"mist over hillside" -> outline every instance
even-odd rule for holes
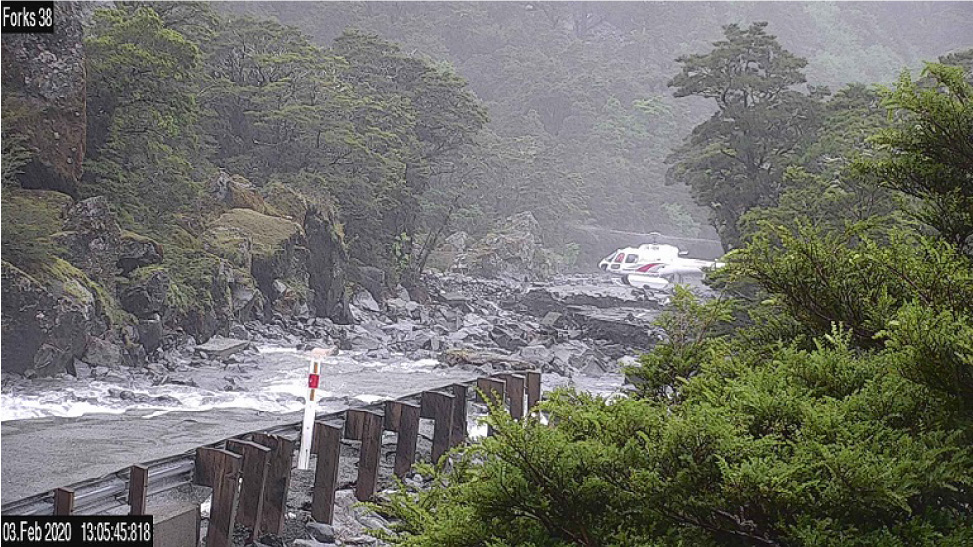
[[[390,2],[287,3],[252,2],[219,4],[221,9],[276,18],[305,32],[325,46],[349,27],[373,32],[401,44],[404,52],[451,64],[488,108],[493,145],[528,159],[513,176],[530,178],[533,188],[564,195],[556,204],[532,203],[540,221],[561,228],[563,223],[543,209],[567,210],[587,223],[608,228],[644,232],[656,230],[674,235],[715,237],[703,207],[694,204],[685,185],[671,179],[666,186],[666,159],[695,126],[713,113],[713,104],[695,97],[675,99],[667,83],[678,71],[677,57],[707,50],[722,34],[722,25],[769,21],[767,32],[777,36],[783,48],[808,61],[805,72],[809,86],[828,86],[833,93],[848,83],[890,83],[904,68],[921,69],[922,63],[973,44],[973,4],[958,2]]]

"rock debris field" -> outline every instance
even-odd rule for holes
[[[121,469],[131,464],[167,456],[261,427],[297,421],[304,404],[307,359],[304,351],[316,346],[340,348],[339,354],[324,363],[318,412],[334,412],[498,372],[530,368],[544,371],[544,391],[568,384],[586,391],[609,394],[622,388],[621,364],[649,348],[661,337],[652,323],[669,296],[615,285],[601,276],[560,276],[547,284],[478,279],[460,274],[427,275],[428,294],[412,296],[404,289],[380,302],[364,289],[353,295],[351,309],[358,324],[340,326],[326,319],[306,317],[278,318],[269,323],[249,322],[234,329],[228,339],[197,346],[189,336],[167,340],[148,366],[135,368],[76,365],[77,375],[28,380],[9,374],[2,378],[3,440],[8,442],[3,458],[4,502]],[[106,443],[110,437],[111,450],[87,452],[79,462],[76,443]],[[293,512],[301,513],[301,472],[294,474]],[[339,539],[350,541],[359,536],[343,528],[338,516]],[[41,462],[49,473],[30,473]],[[353,467],[341,474],[353,482]],[[348,509],[348,519],[362,510]],[[309,539],[294,532],[292,539]],[[354,466],[354,457],[341,465]]]

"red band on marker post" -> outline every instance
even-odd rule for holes
[[[320,374],[310,374],[308,377],[308,387],[312,389],[317,389],[319,386]]]

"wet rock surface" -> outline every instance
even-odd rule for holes
[[[544,249],[538,222],[530,212],[522,212],[507,218],[501,222],[485,237],[469,246],[468,250],[457,255],[452,266],[453,270],[471,274],[479,277],[519,282],[546,278],[554,271],[553,262],[548,252]],[[467,237],[455,234],[446,240],[450,248],[467,248]]]
[[[52,189],[77,197],[86,143],[87,128],[86,117],[86,81],[82,21],[86,7],[77,2],[59,2],[54,5],[53,19],[57,22],[57,32],[49,34],[40,33],[8,34],[2,39],[2,69],[5,109],[9,106],[28,112],[16,132],[27,136],[27,146],[37,151],[18,177],[26,188]],[[43,117],[37,120],[41,112]]]
[[[582,308],[565,304],[554,311],[529,313],[523,296],[549,285],[478,279],[458,274],[428,275],[429,302],[412,301],[409,291],[394,289],[385,301],[361,298],[371,309],[349,306],[359,323],[344,325],[306,312],[295,316],[276,314],[266,321],[249,320],[233,322],[233,337],[247,347],[229,356],[200,350],[191,332],[161,331],[156,316],[141,320],[132,338],[162,338],[147,361],[132,361],[130,341],[122,340],[88,344],[91,332],[59,331],[73,324],[65,321],[37,324],[36,343],[41,346],[30,351],[49,359],[38,366],[55,368],[44,378],[4,370],[0,390],[3,409],[3,440],[10,443],[4,457],[3,491],[17,498],[113,471],[137,461],[147,461],[191,449],[205,439],[217,440],[272,424],[296,422],[304,405],[309,349],[342,347],[338,355],[327,358],[318,405],[319,412],[337,411],[493,373],[526,368],[543,370],[545,390],[564,385],[598,393],[613,393],[623,385],[619,361],[634,359],[654,338],[654,329],[647,325],[657,310],[642,308]],[[599,294],[610,286],[608,280],[568,277],[552,282]],[[88,300],[64,309],[79,318],[78,327],[91,327],[95,304]],[[116,450],[88,452],[79,463],[76,446],[111,438]],[[43,452],[47,475],[30,474],[36,454]],[[4,310],[18,300],[4,298]],[[5,290],[19,285],[4,281]]]
[[[479,279],[459,274],[436,274],[425,277],[429,292],[429,303],[415,302],[406,290],[394,290],[394,297],[379,302],[363,288],[350,299],[349,310],[358,323],[343,325],[323,317],[314,317],[307,311],[293,315],[274,314],[268,321],[249,320],[232,323],[229,338],[219,337],[199,346],[190,332],[164,331],[149,287],[161,279],[150,275],[137,291],[139,320],[130,336],[150,351],[148,364],[133,364],[131,344],[124,340],[110,341],[94,339],[89,331],[97,310],[93,300],[68,305],[60,322],[40,323],[28,335],[39,369],[47,369],[53,383],[74,389],[74,381],[121,382],[125,388],[172,396],[166,389],[191,389],[199,395],[176,394],[177,399],[199,405],[233,405],[234,394],[248,394],[268,409],[299,409],[300,393],[258,393],[265,385],[303,374],[303,352],[314,347],[339,347],[343,352],[334,365],[339,372],[373,366],[406,371],[412,362],[433,370],[472,375],[514,370],[535,369],[569,378],[577,375],[596,377],[620,372],[619,359],[634,357],[657,342],[660,336],[652,324],[666,295],[639,293],[596,277],[572,276],[559,278],[548,284]],[[42,401],[49,400],[41,385],[5,371],[3,396],[37,393],[29,417],[45,411]],[[101,390],[97,396],[79,395],[81,402],[126,408],[136,399],[122,399]],[[23,417],[19,410],[9,409],[11,417]],[[605,303],[623,302],[631,305],[611,307]],[[583,300],[601,305],[575,305]],[[268,354],[259,348],[286,352]],[[284,378],[277,371],[290,366]],[[5,290],[19,285],[5,282]],[[545,295],[541,306],[537,294]]]

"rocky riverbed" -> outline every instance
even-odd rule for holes
[[[437,274],[426,277],[427,294],[413,296],[403,289],[381,303],[363,290],[353,296],[350,308],[357,324],[338,326],[327,319],[306,317],[278,318],[269,323],[251,322],[234,327],[226,344],[196,345],[190,336],[172,337],[145,367],[107,367],[75,362],[75,375],[28,379],[10,373],[2,376],[3,462],[3,502],[114,471],[136,462],[159,458],[260,427],[296,421],[304,403],[308,348],[339,346],[340,353],[324,362],[319,412],[330,412],[508,369],[538,368],[544,371],[544,390],[560,385],[574,385],[584,390],[607,394],[622,387],[619,363],[632,359],[659,339],[651,322],[666,301],[666,294],[638,292],[595,276],[566,276],[547,283],[518,283],[479,279],[457,274]],[[78,455],[77,445],[98,447]],[[43,462],[45,473],[36,473],[38,462]]]
[[[303,317],[237,325],[226,342],[227,354],[206,351],[219,345],[220,339],[198,347],[190,336],[173,339],[146,367],[110,367],[74,362],[75,374],[29,379],[13,374],[2,375],[2,421],[54,416],[66,417],[140,410],[148,416],[169,412],[236,408],[270,412],[290,412],[302,409],[308,348],[338,346],[341,352],[326,361],[323,406],[329,408],[393,395],[390,386],[421,389],[440,376],[444,382],[455,378],[453,372],[483,373],[517,366],[517,362],[568,379],[618,373],[618,363],[653,345],[658,336],[650,324],[667,296],[632,290],[593,276],[564,276],[551,283],[524,284],[480,279],[454,274],[428,276],[430,291],[425,303],[412,299],[406,290],[380,304],[364,289],[352,298],[351,310],[358,324],[338,326],[327,319]]]

